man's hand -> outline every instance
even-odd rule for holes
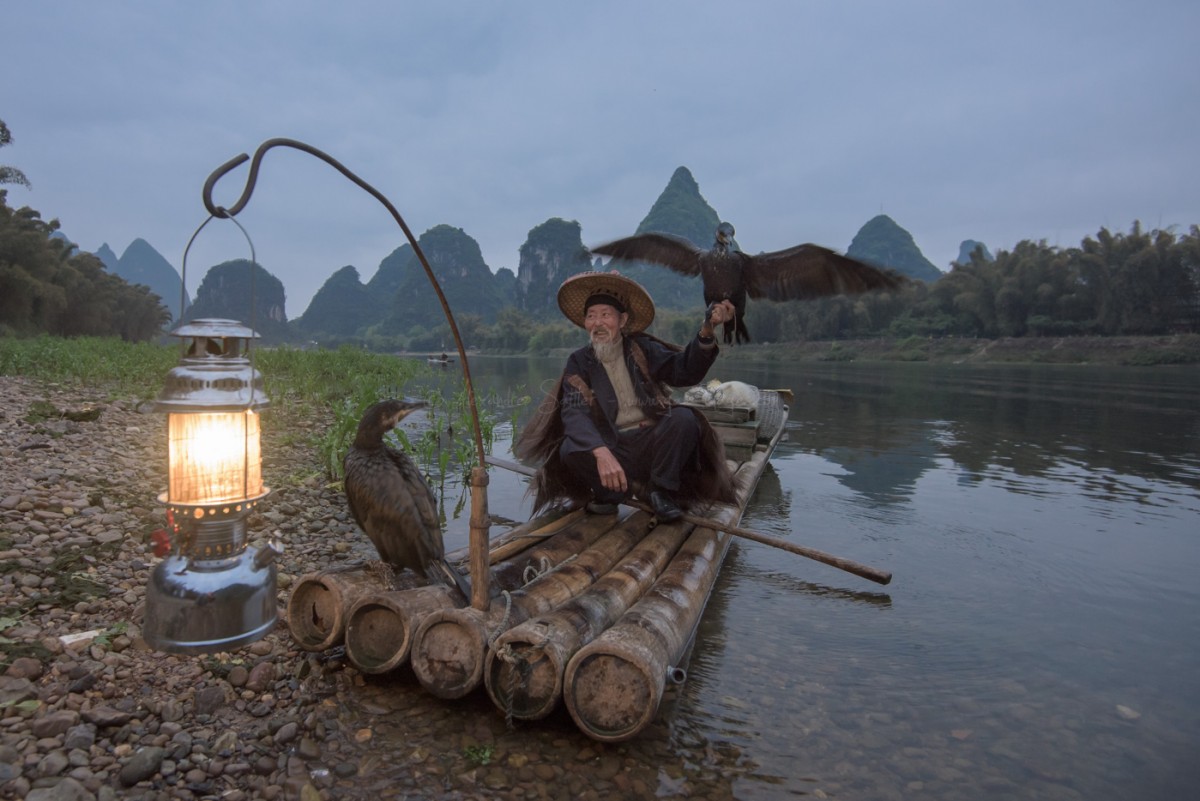
[[[628,489],[625,472],[618,461],[607,446],[601,446],[592,451],[596,459],[597,469],[601,483],[607,490],[624,494]]]
[[[713,337],[713,326],[735,320],[736,310],[731,301],[726,299],[712,305],[707,309],[705,320],[700,329],[700,334],[705,337]]]

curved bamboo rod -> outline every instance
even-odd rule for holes
[[[486,609],[489,599],[487,560],[487,539],[488,521],[486,488],[488,480],[485,464],[485,453],[475,394],[464,344],[446,298],[417,240],[396,208],[383,194],[331,156],[308,144],[290,138],[273,138],[262,142],[252,157],[243,153],[221,165],[207,179],[203,188],[203,202],[210,215],[225,219],[232,219],[245,208],[254,190],[261,162],[267,151],[278,146],[289,147],[309,154],[325,162],[380,202],[390,213],[412,246],[438,298],[449,325],[460,357],[472,423],[472,429],[478,464],[471,472],[472,508],[470,519],[470,561],[472,577],[472,606]],[[212,190],[219,179],[247,160],[251,161],[245,187],[237,202],[228,208],[216,205],[212,198]]]

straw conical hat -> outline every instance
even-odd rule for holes
[[[629,316],[625,333],[637,333],[647,328],[654,319],[655,309],[652,299],[640,284],[614,271],[610,272],[589,271],[578,274],[565,280],[558,290],[557,298],[558,304],[564,315],[577,326],[583,326],[588,299],[595,295],[607,295],[616,301]]]

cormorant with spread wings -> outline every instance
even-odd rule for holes
[[[711,305],[728,298],[738,312],[733,322],[724,324],[724,341],[749,342],[750,336],[744,321],[747,297],[777,301],[813,299],[838,294],[854,294],[883,289],[895,289],[908,280],[894,271],[872,266],[814,244],[803,244],[784,250],[750,256],[733,248],[734,227],[723,221],[718,227],[713,248],[705,252],[682,238],[660,233],[644,233],[617,240],[591,249],[595,253],[621,260],[655,263],[686,275],[702,277],[705,304]]]

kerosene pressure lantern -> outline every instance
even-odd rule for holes
[[[230,650],[261,638],[275,625],[277,615],[275,558],[281,549],[274,541],[258,549],[248,544],[247,515],[270,491],[262,482],[259,412],[270,403],[263,388],[263,378],[249,359],[250,341],[258,336],[252,329],[230,319],[199,319],[185,323],[171,333],[187,342],[180,363],[169,372],[155,410],[166,413],[168,437],[168,490],[159,497],[167,505],[170,551],[152,572],[147,590],[143,635],[148,645],[159,650],[184,653],[205,653]]]

